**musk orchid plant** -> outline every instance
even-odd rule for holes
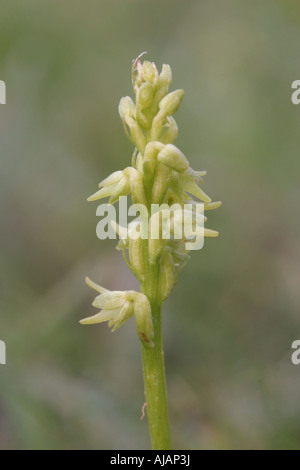
[[[174,236],[175,227],[181,224],[187,211],[192,216],[191,233],[193,224],[202,226],[202,236],[217,237],[218,232],[203,227],[206,217],[198,214],[196,207],[200,201],[205,211],[219,207],[221,202],[212,202],[210,198],[200,187],[206,172],[193,170],[184,154],[173,144],[178,134],[178,128],[173,116],[180,106],[184,93],[181,89],[169,92],[172,76],[170,65],[163,64],[160,74],[154,63],[147,61],[141,62],[142,53],[132,64],[132,80],[135,97],[134,101],[128,96],[122,98],[119,105],[119,112],[127,135],[135,147],[130,165],[121,171],[116,171],[99,184],[99,190],[87,200],[94,201],[109,197],[108,203],[113,204],[123,197],[131,196],[133,204],[141,204],[149,211],[154,203],[160,207],[164,203],[164,211],[169,210],[169,219],[170,237],[165,236],[163,222],[157,217],[150,217],[148,222],[149,226],[158,224],[156,237],[148,237],[136,236],[138,224],[142,233],[141,222],[134,221],[129,224],[128,229],[112,224],[120,239],[117,248],[121,250],[127,264],[140,283],[140,292],[130,291],[110,291],[96,284],[87,278],[86,283],[99,293],[92,304],[100,311],[91,317],[81,320],[82,325],[107,322],[114,332],[130,317],[134,316],[138,335],[141,343],[144,379],[145,395],[152,448],[156,450],[170,449],[171,445],[161,328],[161,306],[172,290],[183,267],[189,259],[189,247],[186,232],[179,238]],[[175,203],[177,210],[171,210]]]

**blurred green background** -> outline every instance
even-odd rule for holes
[[[110,289],[138,288],[113,242],[96,239],[96,205],[85,201],[105,176],[129,164],[133,148],[125,137],[117,109],[121,96],[131,94],[131,60],[145,50],[158,67],[169,62],[173,72],[173,88],[185,88],[185,98],[176,118],[180,131],[177,144],[195,168],[208,170],[204,188],[216,200],[222,199],[224,206],[209,215],[209,227],[220,230],[220,238],[207,240],[203,250],[194,253],[164,309],[163,319],[168,388],[174,447],[184,449],[300,449],[300,366],[291,365],[291,342],[300,338],[299,239],[300,108],[291,103],[291,83],[299,78],[300,6],[299,1],[280,0],[225,1],[183,0],[74,0],[28,1],[2,0],[0,7],[0,77],[7,85],[7,104],[0,106],[0,126],[1,299],[0,338],[7,343],[7,365],[0,366],[0,449],[143,449],[149,447],[147,420],[139,420],[144,401],[140,354],[133,319],[112,335],[106,325],[80,327],[79,319],[95,312],[91,304],[94,294],[84,283],[85,274]]]

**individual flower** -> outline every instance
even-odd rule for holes
[[[102,309],[98,313],[90,317],[85,318],[80,321],[81,324],[93,324],[105,322],[107,321],[110,328],[115,331],[133,315],[135,315],[137,330],[138,334],[143,342],[145,342],[147,346],[152,346],[153,334],[153,327],[150,304],[148,299],[144,294],[133,291],[110,291],[95,283],[87,277],[86,282],[88,285],[101,294],[94,299],[93,306]]]
[[[143,196],[143,189],[141,186],[140,176],[135,168],[131,167],[128,167],[123,170],[116,171],[99,183],[100,190],[95,193],[88,198],[88,201],[95,201],[103,198],[110,197],[108,202],[111,204],[115,203],[120,197],[129,195],[130,194],[138,194],[141,199]]]

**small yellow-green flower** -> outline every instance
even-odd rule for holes
[[[124,323],[133,315],[135,315],[137,330],[141,340],[148,346],[152,346],[153,334],[153,327],[150,304],[148,299],[144,294],[133,291],[110,291],[95,283],[88,278],[86,278],[86,283],[101,294],[94,299],[92,306],[102,309],[98,313],[90,317],[85,318],[80,321],[81,324],[96,324],[108,321],[108,326],[114,331],[118,329]]]

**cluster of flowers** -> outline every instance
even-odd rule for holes
[[[214,202],[200,187],[206,172],[193,170],[184,154],[173,143],[178,135],[178,127],[173,116],[180,106],[184,93],[181,89],[168,93],[172,78],[171,67],[164,64],[159,74],[154,63],[147,61],[141,62],[139,56],[133,63],[132,78],[135,95],[135,103],[128,95],[120,100],[119,111],[126,133],[135,146],[131,166],[113,173],[99,184],[99,190],[87,200],[93,201],[109,197],[109,203],[113,204],[121,197],[131,195],[133,204],[143,204],[149,209],[154,204],[181,207],[183,214],[185,205],[189,203],[197,225],[198,218],[196,208],[197,200],[203,203],[204,211],[214,209],[220,206],[221,202]],[[145,264],[159,264],[159,301],[164,301],[171,291],[180,271],[189,258],[184,239],[179,240],[172,237],[165,239],[161,236],[152,240],[150,236],[145,250],[145,241],[140,238],[130,238],[130,226],[127,238],[121,240],[118,246],[123,252],[126,261],[132,271],[142,284],[145,280]],[[148,298],[138,292],[110,293],[97,285],[100,294],[93,305],[103,309],[100,313],[81,322],[90,323],[106,321],[116,329],[132,314],[136,316],[138,331],[144,333],[147,339],[151,343],[150,325],[151,311],[148,306],[145,310],[149,314],[147,334],[138,327],[138,302],[147,302]],[[204,228],[204,236],[213,237],[217,236],[218,232]],[[178,210],[169,215],[175,227]],[[148,224],[154,223],[151,217]],[[155,224],[160,219],[155,217]],[[179,220],[184,220],[184,214]],[[105,299],[109,299],[108,305]]]

